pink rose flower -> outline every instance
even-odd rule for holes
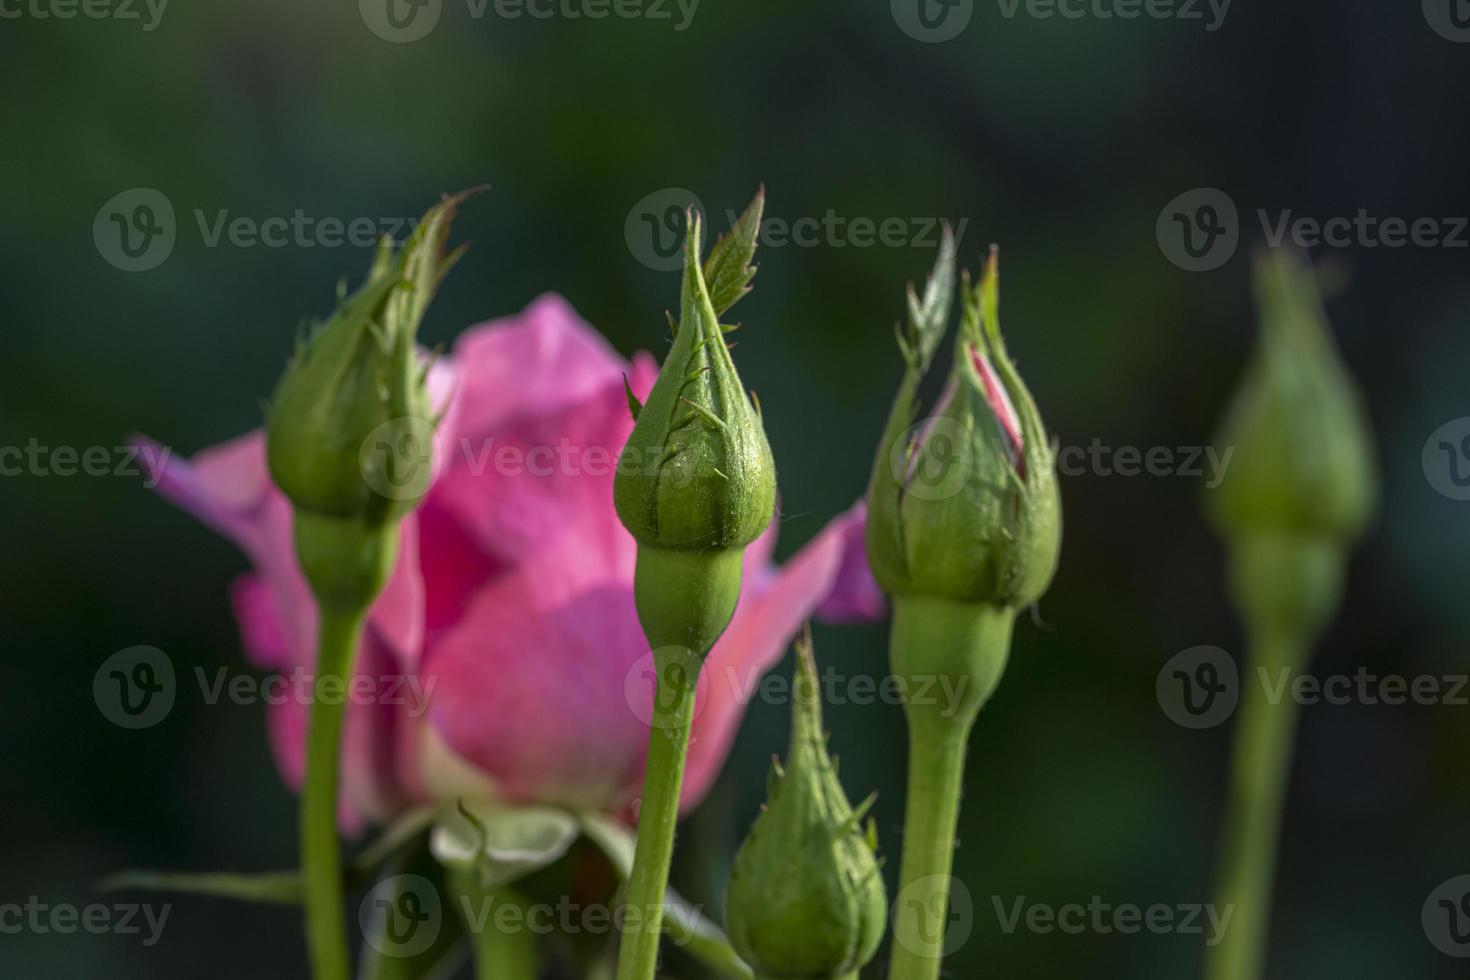
[[[446,414],[436,437],[436,477],[421,507],[403,522],[400,554],[389,583],[371,611],[357,665],[358,694],[348,700],[342,780],[343,822],[350,828],[385,820],[411,804],[466,795],[594,809],[626,816],[641,784],[652,699],[649,653],[632,602],[635,543],[618,521],[611,498],[616,458],[633,426],[622,380],[645,397],[657,371],[649,354],[624,362],[560,297],[546,294],[518,315],[469,329],[435,370],[430,386]],[[872,618],[883,608],[862,553],[862,507],[838,517],[782,568],[771,564],[776,525],[746,550],[744,589],[731,625],[711,654],[703,674],[683,796],[686,811],[705,795],[723,763],[749,698],[803,621],[819,610],[836,618]],[[261,431],[198,453],[190,462],[169,459],[158,477],[160,493],[241,546],[255,568],[234,583],[232,597],[247,657],[263,670],[310,672],[315,658],[316,609],[291,547],[291,508],[267,475]],[[305,698],[270,706],[268,724],[274,753],[288,783],[299,788],[304,772]]]

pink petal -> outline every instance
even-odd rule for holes
[[[634,609],[630,575],[606,578],[599,584],[587,584],[598,573],[597,556],[570,549],[549,547],[487,588],[475,600],[461,622],[446,632],[430,652],[427,673],[437,681],[429,720],[453,751],[488,773],[511,799],[534,799],[574,806],[608,807],[639,774],[648,734],[623,695],[626,676],[647,649]]]
[[[1008,393],[997,377],[986,355],[975,346],[969,345],[969,350],[973,366],[981,378],[991,410],[1011,443],[1017,459],[1021,459],[1022,441],[1019,419]]]
[[[262,513],[273,491],[265,465],[263,432],[256,430],[201,452],[190,462],[184,463],[171,449],[145,437],[135,437],[132,441],[148,471],[147,478],[165,498],[191,513],[218,532],[246,548],[259,545],[258,528],[267,523],[271,515]]]
[[[248,658],[257,665],[269,669],[279,670],[288,669],[293,665],[291,642],[288,636],[288,628],[280,613],[270,588],[258,574],[246,573],[237,578],[231,586],[231,603],[241,635],[243,647]]]
[[[596,331],[586,324],[561,296],[545,293],[519,314],[479,325],[463,333],[454,346],[454,360],[460,376],[454,435],[476,439],[495,434],[520,415],[550,414],[575,405],[617,380],[629,367]]]
[[[860,502],[836,520],[843,528],[843,554],[838,574],[830,592],[817,609],[817,617],[830,622],[872,622],[880,619],[886,614],[886,598],[872,574],[867,558],[865,537],[866,503]]]
[[[388,581],[374,603],[368,619],[368,628],[375,631],[390,651],[394,652],[407,667],[416,663],[422,648],[425,620],[425,587],[420,568],[419,534],[417,516],[411,512],[401,523],[396,560]]]
[[[583,548],[597,554],[597,567],[620,570],[632,560],[632,542],[617,520],[611,498],[617,458],[633,426],[623,387],[623,374],[619,372],[581,400],[543,411],[525,411],[500,419],[495,427],[458,439],[448,466],[442,471],[426,508],[447,510],[450,516],[435,515],[430,526],[437,529],[449,526],[470,534],[491,564],[508,565],[526,559],[548,541],[570,536],[580,539]],[[635,390],[646,393],[657,373],[650,358],[639,356],[631,367],[628,380]]]
[[[481,545],[453,508],[432,497],[418,512],[421,553],[428,559],[421,563],[425,592],[425,646],[432,646],[442,632],[461,620],[480,591],[496,578],[510,570],[512,565]]]

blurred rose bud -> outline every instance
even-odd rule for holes
[[[1216,438],[1227,465],[1220,484],[1205,496],[1206,512],[1229,545],[1231,590],[1246,620],[1259,630],[1312,636],[1328,623],[1339,605],[1347,548],[1361,536],[1376,506],[1378,491],[1374,444],[1358,389],[1342,362],[1328,330],[1316,275],[1305,259],[1282,249],[1257,256],[1254,273],[1261,329],[1259,343]]]
[[[1330,334],[1314,272],[1305,258],[1277,249],[1257,256],[1253,273],[1261,327],[1258,345],[1222,424],[1216,443],[1233,453],[1220,485],[1207,493],[1207,510],[1222,535],[1269,530],[1316,536],[1349,543],[1362,534],[1374,508],[1378,492],[1373,440],[1356,384],[1346,370]]]
[[[307,578],[320,601],[350,608],[369,602],[385,582],[394,557],[393,536],[384,530],[418,504],[427,489],[432,463],[434,426],[426,383],[428,367],[420,358],[416,341],[417,329],[433,294],[459,253],[444,256],[443,249],[460,196],[443,200],[426,214],[409,241],[395,256],[391,242],[381,243],[366,285],[342,301],[332,317],[299,345],[270,403],[265,427],[267,456],[271,476],[294,507],[297,549]]]
[[[441,254],[459,198],[446,200],[428,212],[407,245],[395,254],[391,242],[381,243],[366,285],[342,301],[333,315],[300,343],[273,396],[266,421],[267,451],[272,477],[299,511],[381,524],[405,513],[417,497],[393,490],[420,481],[415,454],[401,451],[404,441],[433,431],[424,366],[419,356],[415,336],[426,307],[456,257]],[[432,454],[432,439],[414,452]]]

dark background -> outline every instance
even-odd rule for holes
[[[119,20],[0,19],[0,378],[0,443],[114,447],[139,430],[189,453],[255,426],[303,316],[328,310],[335,281],[367,267],[362,248],[206,246],[192,214],[370,216],[417,215],[442,192],[490,182],[457,227],[475,245],[434,304],[423,334],[430,344],[557,289],[624,352],[661,346],[678,280],[640,265],[623,238],[630,208],[661,187],[694,189],[721,226],[763,181],[773,217],[969,218],[961,253],[972,268],[989,240],[1002,243],[1008,344],[1062,445],[1195,447],[1207,441],[1252,341],[1247,251],[1263,237],[1254,212],[1442,218],[1470,214],[1470,135],[1465,116],[1470,46],[1438,36],[1417,4],[1235,1],[1218,31],[1199,20],[1040,19],[981,0],[956,40],[924,44],[901,31],[886,2],[750,4],[705,0],[684,32],[672,20],[472,19],[456,0],[427,39],[400,45],[373,35],[353,3],[175,4],[152,32]],[[1209,900],[1230,726],[1194,733],[1172,724],[1155,702],[1154,677],[1170,655],[1203,643],[1241,653],[1241,636],[1223,591],[1220,547],[1199,516],[1200,479],[1090,474],[1063,478],[1066,531],[1060,575],[1039,608],[1046,629],[1021,620],[1007,677],[974,736],[957,869],[976,897],[974,936],[946,965],[950,977],[1198,977],[1201,937],[1004,933],[990,896],[1039,902],[1185,903]],[[224,589],[245,563],[235,549],[128,478],[0,478],[0,609],[6,665],[0,689],[0,901],[92,902],[98,877],[122,867],[261,869],[292,862],[295,804],[273,772],[258,708],[181,702],[157,728],[127,733],[107,723],[90,697],[93,671],[112,652],[140,643],[163,648],[182,669],[243,664]],[[1470,870],[1469,707],[1306,707],[1284,829],[1270,975],[1297,978],[1463,976],[1463,968],[1427,942],[1419,909],[1436,884]],[[1351,278],[1330,306],[1345,358],[1363,384],[1382,455],[1382,516],[1355,558],[1342,618],[1318,651],[1317,673],[1464,674],[1467,506],[1435,492],[1420,466],[1421,447],[1440,424],[1469,413],[1466,248],[1319,248]],[[923,276],[930,247],[765,247],[755,293],[742,304],[741,374],[761,396],[782,478],[787,554],[860,494],[900,365],[891,337],[906,280]],[[127,936],[0,935],[0,973],[7,977],[303,976],[305,956],[295,913],[183,898],[155,949]],[[767,757],[785,746],[786,707],[754,704],[719,787],[685,829],[676,879],[691,899],[717,905],[726,861],[762,798]],[[876,815],[896,875],[905,737],[899,708],[837,705],[827,711],[850,795],[882,792]],[[1196,186],[1224,189],[1241,212],[1241,248],[1217,271],[1193,273],[1171,264],[1154,234],[1164,204]],[[99,254],[91,224],[103,202],[135,186],[160,189],[178,212],[178,244],[157,269],[124,273]],[[883,672],[884,628],[818,628],[818,656],[852,674]]]

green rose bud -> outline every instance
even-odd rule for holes
[[[733,947],[762,980],[835,980],[853,975],[870,961],[879,946],[887,924],[887,902],[871,823],[865,834],[859,827],[872,798],[854,811],[849,804],[826,748],[815,664],[809,636],[799,642],[791,741],[784,771],[778,763],[772,776],[768,802],[735,858],[727,893],[727,928]]]
[[[1259,343],[1216,439],[1229,462],[1219,486],[1206,492],[1205,507],[1214,526],[1230,542],[1232,589],[1248,620],[1268,630],[1276,626],[1313,633],[1329,619],[1338,604],[1346,549],[1363,533],[1375,508],[1378,492],[1374,443],[1358,389],[1345,367],[1330,335],[1315,273],[1305,259],[1281,249],[1258,255],[1253,271],[1261,327]]]
[[[427,366],[418,356],[416,331],[434,292],[460,253],[442,254],[460,195],[430,208],[406,245],[397,254],[387,241],[380,246],[366,283],[355,293],[339,300],[337,311],[298,345],[269,405],[265,427],[268,466],[275,482],[294,506],[297,550],[307,577],[321,601],[353,606],[377,593],[392,562],[397,521],[414,507],[427,489],[432,461],[434,424],[426,386]]]
[[[1234,453],[1219,486],[1207,493],[1207,511],[1222,534],[1270,530],[1296,533],[1350,543],[1361,535],[1374,509],[1378,492],[1373,441],[1357,386],[1347,372],[1329,332],[1315,273],[1303,259],[1280,250],[1258,256],[1253,270],[1261,327],[1259,343],[1222,425],[1217,444]]]
[[[1058,561],[1061,521],[1053,453],[1034,402],[1006,352],[999,327],[997,254],[993,247],[979,285],[972,290],[965,276],[962,324],[951,375],[933,415],[917,424],[917,390],[945,331],[953,288],[954,242],[948,233],[922,299],[909,289],[909,328],[898,338],[908,366],[874,466],[869,492],[868,553],[876,579],[893,596],[927,596],[1016,609],[1035,602],[1049,585]]]
[[[739,594],[741,551],[771,523],[775,503],[775,467],[762,422],[736,371],[718,316],[747,291],[763,200],[759,195],[728,235],[717,244],[703,269],[700,264],[701,228],[697,214],[689,213],[680,314],[672,347],[644,406],[628,395],[637,422],[620,459],[613,496],[620,520],[639,543],[635,590],[641,620],[653,646],[680,645],[704,654],[727,624]]]

